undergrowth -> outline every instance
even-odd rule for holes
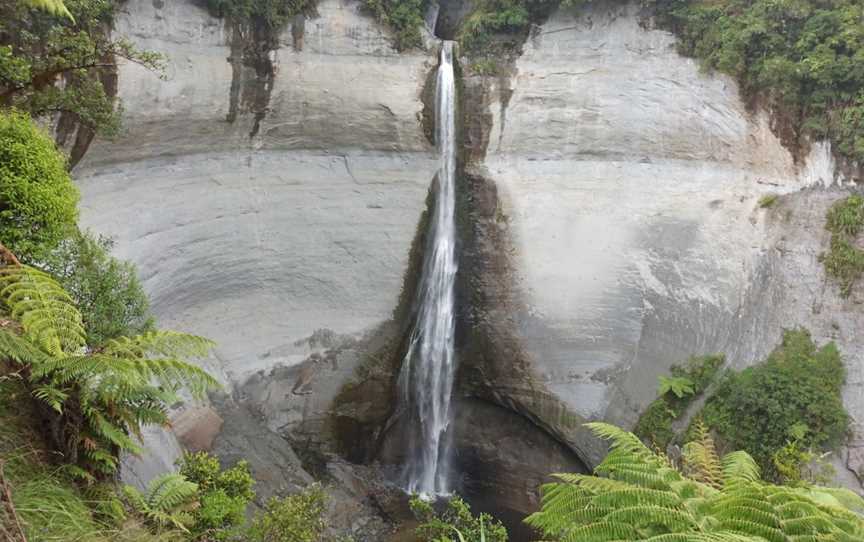
[[[781,344],[762,363],[739,372],[727,371],[701,413],[701,419],[717,435],[719,444],[726,450],[745,450],[757,461],[767,479],[783,481],[789,478],[784,472],[804,465],[789,465],[788,450],[783,450],[793,443],[800,451],[831,449],[841,442],[848,427],[849,417],[844,407],[841,395],[846,373],[840,354],[833,342],[817,348],[808,331],[798,329],[785,332]]]
[[[661,393],[648,407],[639,418],[633,432],[648,445],[664,451],[676,436],[672,425],[685,411],[688,406],[705,391],[724,362],[723,355],[692,356],[683,366],[675,365],[670,368],[671,379],[688,385],[685,392],[677,391],[674,386],[661,388]]]
[[[35,422],[38,418],[32,407],[29,393],[20,378],[6,367],[0,366],[0,459],[3,469],[3,478],[11,493],[15,511],[22,525],[28,542],[169,542],[172,538],[155,536],[133,521],[125,521],[125,517],[112,512],[117,510],[117,502],[112,489],[95,486],[86,491],[81,490],[60,466],[55,465]],[[15,541],[18,527],[10,510],[0,516],[0,534]],[[124,521],[123,526],[116,524],[118,520]]]

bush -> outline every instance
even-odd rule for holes
[[[29,116],[17,112],[5,113],[0,112],[0,241],[24,260],[38,260],[54,248],[75,226],[79,194],[66,169],[66,161],[49,136],[34,125]]]
[[[274,498],[269,501],[264,512],[258,514],[253,522],[248,534],[248,539],[252,542],[313,542],[317,540],[324,528],[323,516],[326,497],[321,487],[314,485],[299,493],[282,498]]]
[[[432,504],[416,496],[411,499],[410,504],[413,513],[421,525],[417,527],[416,532],[418,539],[424,542],[494,542],[507,542],[508,535],[505,527],[491,516],[484,513],[474,516],[469,507],[461,498],[457,496],[450,499],[441,513],[436,512]]]
[[[422,46],[422,39],[421,30],[425,24],[423,15],[428,4],[426,0],[362,0],[362,4],[365,10],[372,14],[376,20],[390,27],[394,34],[393,46],[400,51]]]
[[[254,482],[247,461],[241,461],[225,471],[221,469],[218,459],[205,452],[186,453],[180,461],[180,474],[198,486],[200,507],[193,512],[193,521],[190,531],[194,540],[229,540],[231,536],[237,533],[244,522],[247,505],[255,496],[253,489]]]
[[[778,452],[793,441],[799,449],[831,448],[839,444],[847,429],[849,420],[842,401],[841,391],[846,375],[839,351],[832,342],[817,350],[807,330],[785,331],[781,345],[761,364],[738,373],[728,372],[706,404],[701,415],[703,420],[718,436],[725,449],[742,449],[752,455],[768,478],[778,480],[783,477],[774,460]]]
[[[633,431],[638,436],[647,444],[663,450],[676,438],[672,426],[673,422],[681,416],[692,401],[704,392],[724,362],[723,355],[692,356],[684,366],[675,365],[670,368],[672,378],[660,377],[659,397],[650,404],[640,417]]]
[[[855,283],[864,271],[864,252],[853,244],[864,223],[864,197],[853,195],[835,203],[827,213],[826,228],[832,233],[829,251],[821,255],[821,260],[828,275],[839,281],[841,296],[845,297],[849,295]]]
[[[89,232],[76,232],[65,239],[45,258],[40,267],[54,276],[74,300],[82,315],[86,330],[88,345],[98,347],[111,339],[138,334],[153,330],[155,322],[149,312],[149,302],[137,277],[135,265],[115,258],[109,254],[114,242],[109,238]]]

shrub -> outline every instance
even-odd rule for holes
[[[198,486],[200,498],[200,507],[193,512],[190,530],[194,540],[227,540],[238,531],[244,522],[247,505],[255,496],[253,489],[254,482],[247,461],[240,461],[229,469],[222,470],[218,459],[205,452],[186,453],[179,462],[181,475]]]
[[[661,376],[657,399],[650,404],[640,417],[633,432],[648,444],[664,450],[676,437],[671,424],[681,416],[694,399],[701,395],[709,385],[724,361],[724,357],[720,355],[692,356],[684,366],[673,365],[670,370],[672,378]]]
[[[416,496],[411,499],[410,504],[412,511],[417,519],[421,523],[416,530],[416,534],[419,540],[426,542],[452,542],[456,541],[465,542],[506,542],[508,538],[506,528],[498,521],[488,514],[482,513],[477,516],[473,515],[467,503],[457,496],[450,499],[440,513],[436,511],[432,504]]]
[[[319,486],[313,485],[302,492],[282,498],[274,498],[269,501],[264,512],[258,514],[253,522],[248,534],[250,542],[313,542],[317,540],[324,528],[323,515],[327,496]]]
[[[428,4],[426,0],[362,0],[362,4],[365,10],[372,14],[376,20],[390,27],[394,34],[393,45],[399,51],[422,46],[421,30],[424,24],[424,19],[423,15]]]
[[[832,233],[829,251],[820,257],[827,274],[839,281],[841,296],[845,297],[849,295],[855,283],[864,271],[864,252],[854,244],[856,237],[864,224],[864,198],[858,195],[852,195],[835,203],[827,213],[826,229]]]
[[[779,197],[775,194],[766,194],[758,199],[758,204],[760,208],[768,208],[773,206],[777,201]]]
[[[15,112],[7,113],[0,112],[0,241],[14,252],[29,260],[38,260],[55,247],[74,226],[77,218],[76,207],[79,195],[66,169],[66,161],[49,136],[34,125],[27,115]]]
[[[846,373],[839,352],[833,342],[817,349],[806,330],[785,331],[781,345],[761,364],[747,369],[739,373],[727,372],[714,393],[707,401],[701,415],[705,423],[718,435],[720,443],[726,448],[744,450],[754,457],[767,477],[776,480],[782,479],[783,475],[774,461],[775,457],[788,459],[790,454],[776,455],[791,441],[800,449],[830,448],[839,444],[846,431],[849,419],[842,401],[841,392]]]
[[[41,268],[53,275],[74,300],[81,313],[87,333],[87,344],[96,347],[101,346],[111,339],[138,334],[153,330],[155,322],[149,312],[149,302],[137,277],[135,265],[115,258],[109,254],[114,241],[109,238],[89,232],[76,232],[63,240],[40,264]]]

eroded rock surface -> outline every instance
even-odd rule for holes
[[[604,448],[579,429],[582,419],[603,419],[629,428],[656,393],[657,376],[692,354],[724,352],[737,368],[760,360],[778,343],[782,327],[805,325],[822,341],[832,336],[823,322],[834,309],[845,315],[849,303],[839,301],[816,259],[828,242],[823,231],[825,202],[839,195],[801,189],[834,185],[834,171],[827,148],[816,144],[805,165],[797,165],[772,132],[765,114],[747,112],[731,79],[703,74],[695,62],[677,56],[671,34],[643,27],[635,6],[588,7],[577,17],[561,11],[531,35],[510,79],[470,78],[465,87],[484,86],[486,106],[488,138],[469,128],[473,156],[483,155],[477,144],[485,144],[485,156],[468,165],[472,178],[468,231],[472,244],[466,256],[474,276],[467,280],[465,296],[481,301],[466,317],[471,324],[462,348],[463,363],[470,372],[465,390],[520,412],[576,450],[589,465],[601,459]],[[777,236],[785,227],[757,201],[768,193],[788,194],[791,215],[803,221],[796,244]],[[846,401],[852,416],[861,417],[860,348],[852,341],[840,341],[851,372]],[[786,250],[804,250],[808,255],[790,267]],[[832,305],[820,315],[814,306]]]

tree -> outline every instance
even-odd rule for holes
[[[560,481],[544,485],[541,510],[529,516],[525,522],[541,531],[547,540],[576,541],[729,542],[790,542],[812,540],[840,542],[861,540],[864,535],[864,520],[849,508],[860,509],[864,501],[849,490],[813,487],[786,487],[761,482],[757,464],[746,452],[738,451],[719,458],[708,443],[703,441],[685,449],[685,461],[692,476],[687,477],[674,467],[666,457],[651,451],[634,435],[608,424],[593,423],[587,425],[597,436],[611,440],[610,452],[595,470],[595,475],[557,474]]]
[[[411,499],[410,504],[412,511],[417,519],[421,523],[415,531],[420,540],[428,542],[507,542],[508,534],[505,527],[491,516],[484,513],[474,516],[469,507],[460,497],[456,496],[450,499],[441,513],[436,512],[432,504],[416,496]]]
[[[26,114],[13,112],[9,113],[0,112],[0,239],[14,252],[27,255],[32,260],[37,260],[52,250],[74,226],[77,218],[76,206],[80,196],[66,169],[66,162],[48,135],[34,125]]]
[[[137,277],[135,266],[131,263],[113,258],[109,252],[114,243],[111,239],[88,231],[80,232],[76,230],[72,235],[61,241],[57,247],[40,262],[39,267],[53,276],[70,295],[81,314],[87,334],[86,341],[89,347],[103,346],[108,340],[154,330],[154,322],[149,310],[149,301]]]
[[[43,416],[49,441],[72,471],[84,478],[105,477],[117,471],[119,451],[141,452],[133,437],[140,437],[142,424],[168,424],[167,407],[179,399],[178,392],[184,387],[197,397],[202,397],[207,390],[217,386],[216,381],[200,368],[187,362],[187,358],[205,356],[213,346],[210,341],[201,337],[170,331],[157,331],[111,340],[97,350],[86,348],[86,334],[81,315],[69,294],[49,275],[34,268],[18,264],[14,260],[0,269],[0,301],[11,319],[0,331],[0,354],[20,366]]]
[[[114,0],[66,0],[64,4],[71,16],[60,18],[43,10],[30,10],[28,4],[64,6],[59,0],[29,0],[25,2],[0,2],[0,106],[13,107],[29,112],[34,118],[47,117],[58,121],[59,137],[76,125],[83,125],[88,131],[82,145],[85,149],[94,132],[109,135],[118,130],[120,116],[114,97],[116,58],[122,58],[158,72],[163,68],[162,55],[138,49],[129,40],[112,38],[108,30],[111,26],[115,4]],[[73,151],[73,163],[84,150]]]

